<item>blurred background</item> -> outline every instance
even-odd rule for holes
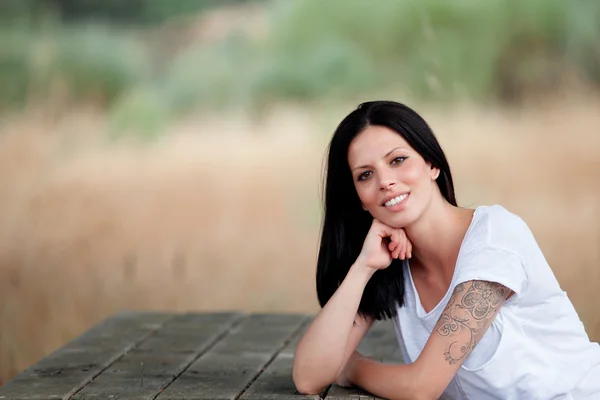
[[[1,0],[0,5],[0,384],[113,313],[126,309],[184,311],[230,310],[313,313],[319,310],[313,280],[321,215],[320,183],[326,145],[339,121],[362,100],[389,99],[407,103],[429,121],[446,151],[454,173],[459,205],[501,204],[528,222],[564,290],[568,293],[593,340],[600,340],[600,178],[600,2],[593,0],[462,0],[451,2],[440,0],[169,0]]]

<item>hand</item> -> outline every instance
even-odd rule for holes
[[[355,350],[347,362],[343,370],[335,381],[336,385],[343,387],[352,387],[354,383],[349,380],[350,371],[355,367],[356,360],[366,358],[356,351]]]
[[[357,261],[370,268],[377,270],[386,268],[391,264],[392,260],[398,258],[400,259],[411,258],[412,254],[412,245],[403,229],[392,228],[375,219],[374,219],[365,239],[361,252],[358,257]]]

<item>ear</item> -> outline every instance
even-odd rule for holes
[[[431,166],[431,176],[432,180],[436,180],[439,177],[440,173],[440,169],[435,167]]]

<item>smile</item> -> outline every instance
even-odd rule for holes
[[[400,203],[408,197],[408,194],[405,194],[398,196],[384,203],[385,208],[386,207],[390,207],[396,205]]]

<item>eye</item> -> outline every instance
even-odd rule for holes
[[[358,176],[357,180],[359,181],[363,181],[367,179],[370,176],[371,172],[372,171],[366,171],[364,172]]]
[[[394,158],[391,163],[396,165],[399,164],[400,164],[405,161],[408,157],[400,156]]]

